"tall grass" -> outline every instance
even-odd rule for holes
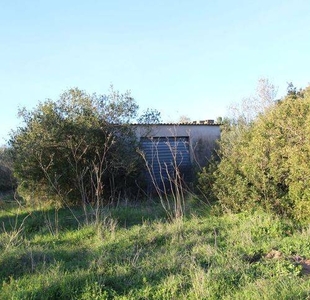
[[[2,226],[0,230],[0,299],[306,299],[310,297],[310,277],[303,272],[302,265],[293,258],[310,259],[310,226],[300,228],[290,222],[262,212],[216,216],[211,214],[207,216],[195,215],[193,207],[181,221],[169,222],[165,219],[165,213],[160,204],[147,204],[138,206],[122,206],[104,211],[105,217],[98,223],[83,225],[84,212],[78,208],[74,210],[75,218],[68,209],[59,209],[58,214],[58,235],[54,235],[49,226],[55,226],[53,217],[54,209],[46,210],[32,210],[9,207],[0,211],[0,222]],[[17,242],[7,243],[8,235],[15,235],[18,228]],[[49,222],[46,221],[46,213],[50,214]],[[269,253],[278,253],[274,257]],[[80,218],[78,223],[76,217]]]

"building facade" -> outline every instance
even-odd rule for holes
[[[216,141],[220,138],[220,124],[215,124],[211,120],[207,121],[181,124],[160,124],[148,125],[140,124],[136,126],[136,133],[137,137],[140,142],[140,149],[146,165],[146,174],[148,185],[148,189],[151,189],[154,184],[158,186],[162,189],[169,188],[171,181],[181,178],[185,182],[191,182],[194,168],[204,166],[210,158],[217,145]]]

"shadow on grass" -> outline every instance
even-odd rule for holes
[[[49,233],[54,234],[56,230],[59,232],[65,229],[74,230],[86,224],[86,217],[82,208],[78,207],[62,208],[57,210],[53,208],[31,210],[30,208],[18,209],[17,207],[12,208],[10,203],[10,208],[6,210],[5,207],[0,215],[0,233],[4,231],[11,232],[21,228],[23,225],[23,232],[27,234],[44,233]],[[102,221],[107,216],[109,216],[117,221],[119,227],[129,228],[135,225],[141,224],[145,221],[161,220],[166,218],[165,212],[159,203],[140,203],[133,205],[121,205],[117,207],[104,207],[100,212]],[[93,209],[89,208],[88,220],[95,222]]]
[[[58,263],[60,263],[64,271],[69,272],[76,270],[85,269],[85,270],[89,269],[94,255],[91,249],[81,248],[83,249],[65,250],[62,249],[58,250],[36,250],[16,253],[9,253],[1,258],[0,280],[3,281],[7,280],[11,277],[17,279],[25,275],[33,274],[39,272],[45,272],[52,266]]]
[[[178,274],[177,270],[168,270],[163,269],[156,271],[151,270],[142,272],[133,269],[129,273],[118,275],[112,275],[95,272],[91,273],[59,273],[58,276],[53,276],[49,278],[41,278],[42,283],[37,287],[30,290],[23,289],[21,285],[18,290],[14,290],[12,297],[15,296],[25,299],[93,299],[93,297],[102,297],[102,299],[114,299],[117,297],[121,296],[125,297],[132,292],[139,293],[139,291],[145,289],[147,285],[149,288],[153,290],[169,276],[172,274]]]

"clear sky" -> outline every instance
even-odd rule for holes
[[[226,114],[228,105],[252,94],[255,90],[258,78],[266,77],[279,88],[279,96],[285,94],[288,81],[299,87],[305,87],[309,84],[310,56],[310,0],[304,0],[216,0],[159,0],[155,1],[95,0],[55,0],[51,1],[37,0],[0,0],[0,145],[5,143],[10,131],[18,126],[17,112],[19,107],[31,109],[46,98],[57,99],[62,92],[71,87],[78,87],[90,93],[106,94],[111,83],[122,92],[130,90],[142,109],[153,108],[160,110],[165,121],[177,120],[180,115],[186,115],[193,120],[212,119]]]

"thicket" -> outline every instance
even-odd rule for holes
[[[21,109],[19,113],[24,125],[16,130],[11,137],[10,143],[14,164],[14,174],[18,181],[18,192],[27,201],[48,201],[52,199],[62,204],[81,204],[85,206],[90,203],[102,204],[113,203],[120,197],[129,197],[129,194],[137,195],[139,188],[137,179],[140,173],[140,160],[136,150],[136,140],[131,123],[138,113],[138,105],[128,92],[122,94],[111,87],[110,93],[106,95],[91,95],[76,88],[64,92],[57,101],[48,100],[41,102],[32,110]],[[158,113],[149,110],[142,118],[147,119],[151,122],[158,118]]]
[[[286,97],[267,106],[248,123],[243,117],[235,122],[229,122],[223,127],[219,150],[218,154],[220,161],[212,165],[214,171],[210,173],[206,167],[199,175],[200,186],[205,189],[208,187],[209,195],[217,200],[223,209],[235,212],[254,209],[259,206],[267,210],[302,222],[310,220],[310,95],[310,87],[303,90],[298,91],[290,86]]]
[[[9,191],[15,188],[16,186],[16,182],[13,176],[12,169],[12,162],[9,149],[6,147],[0,147],[0,193]]]

